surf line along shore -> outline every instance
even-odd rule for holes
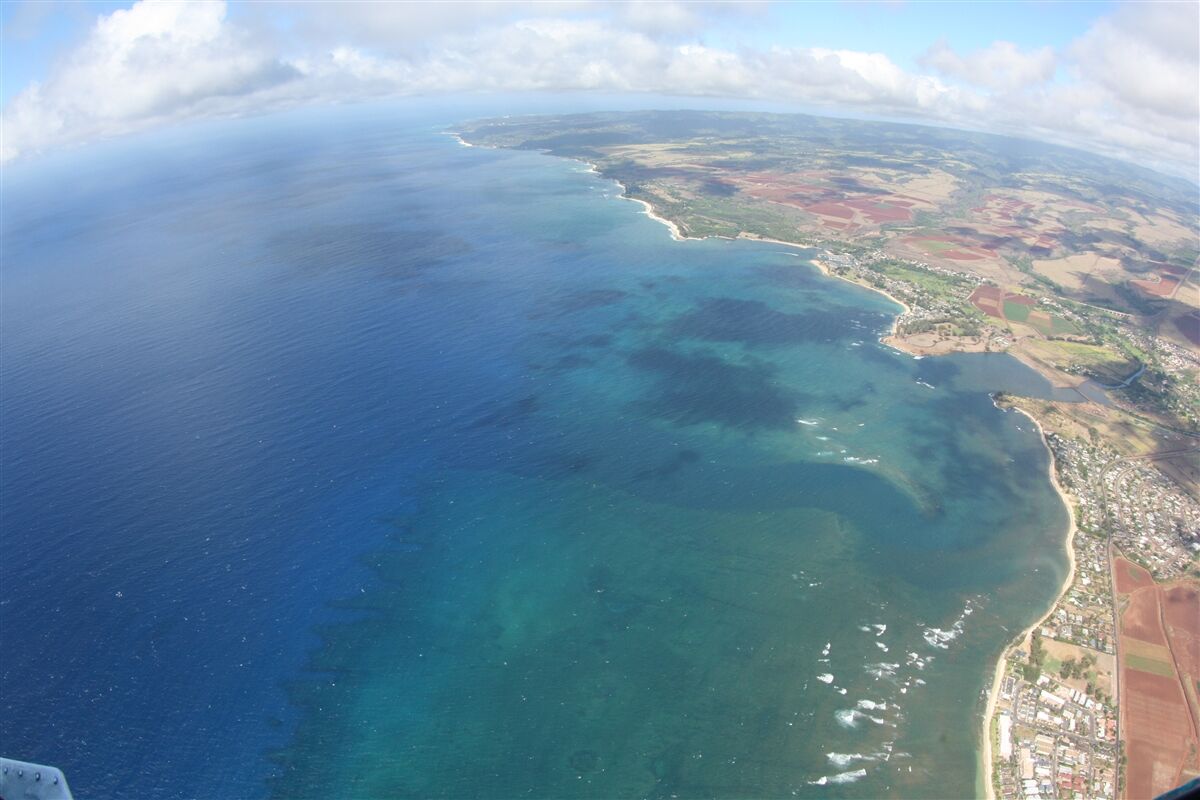
[[[979,769],[977,773],[977,795],[990,800],[995,800],[992,778],[991,720],[995,712],[1008,655],[1051,615],[1074,581],[1076,566],[1074,541],[1077,530],[1073,498],[1062,488],[1057,476],[1056,458],[1040,421],[1025,409],[1013,409],[1029,418],[1036,428],[1048,456],[1048,476],[1052,486],[1068,512],[1068,524],[1064,544],[1068,560],[1068,571],[1054,599],[1043,614],[1003,648],[994,668],[987,694],[987,701],[980,728]],[[883,289],[836,274],[818,257],[809,261],[826,276],[843,280],[882,295],[902,308],[902,313],[893,318],[889,340],[881,336],[880,342],[917,359],[926,355],[908,350],[896,338],[901,318],[912,310],[909,305]],[[625,186],[616,181],[622,191],[621,198],[636,202],[643,206],[646,216],[666,226],[675,240],[698,239],[703,237],[687,237],[681,231],[678,224],[657,214],[650,202],[627,196]],[[810,250],[802,244],[775,239],[739,234],[738,238]],[[598,172],[595,165],[589,164],[593,172]]]
[[[1068,527],[1065,544],[1068,561],[1068,571],[1053,601],[1047,611],[1010,642],[1003,650],[996,665],[988,691],[986,706],[982,721],[981,742],[981,765],[982,795],[988,800],[995,800],[992,776],[991,720],[994,715],[1004,674],[1004,668],[1010,653],[1049,618],[1075,581],[1076,561],[1074,542],[1077,531],[1074,500],[1062,487],[1057,476],[1056,458],[1039,420],[1024,409],[1014,408],[1017,412],[1027,417],[1037,429],[1048,454],[1048,472],[1051,483],[1068,511]]]
[[[1040,421],[1023,409],[1015,409],[1029,418],[1036,428],[1049,457],[1048,472],[1051,484],[1068,511],[1068,524],[1064,544],[1068,559],[1068,572],[1054,599],[1040,618],[1007,644],[1001,652],[993,670],[986,706],[980,725],[980,763],[977,771],[976,794],[990,800],[996,800],[992,785],[992,768],[990,724],[997,702],[1007,657],[1011,650],[1047,619],[1073,583],[1076,569],[1074,546],[1076,523],[1073,500],[1062,487],[1057,478],[1055,457]],[[908,304],[879,287],[857,281],[833,272],[821,259],[810,259],[810,263],[823,274],[878,293],[903,309],[893,320],[889,337],[881,337],[881,343],[915,358],[923,358],[925,354],[906,349],[903,342],[896,340],[900,319],[912,310]],[[707,237],[690,237],[684,234],[678,223],[660,216],[649,201],[629,196],[627,187],[614,179],[610,179],[620,190],[618,197],[642,205],[645,216],[665,226],[675,241],[700,240]],[[803,244],[741,233],[737,238],[770,243],[805,250],[814,249]],[[575,158],[571,159],[586,164],[590,173],[602,175],[596,164]],[[456,134],[459,144],[471,146]]]

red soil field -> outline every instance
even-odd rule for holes
[[[846,207],[842,204],[825,202],[827,203],[819,203],[807,206],[806,210],[818,214],[846,219],[851,219],[854,215],[854,210]]]
[[[1015,304],[1032,307],[1032,306],[1036,305],[1036,300],[1033,298],[1017,294],[1010,294],[1005,297],[1005,302],[1011,302]]]
[[[1121,636],[1161,645],[1167,644],[1160,622],[1159,593],[1153,589],[1134,592],[1129,598],[1129,604],[1121,616]]]
[[[970,252],[959,250],[949,250],[938,254],[944,258],[954,260],[983,260],[985,256]]]
[[[1184,267],[1159,261],[1154,261],[1149,263],[1161,272],[1166,272],[1181,277],[1187,273],[1188,269]]]
[[[973,291],[969,299],[972,304],[985,314],[995,318],[1004,319],[1000,308],[1002,291],[997,287],[989,286],[980,286]]]
[[[1178,671],[1188,674],[1190,680],[1196,681],[1200,676],[1200,591],[1191,586],[1176,586],[1164,591],[1164,616],[1169,629],[1169,635]]]
[[[878,223],[893,221],[909,221],[912,213],[907,209],[901,208],[870,200],[862,199],[857,199],[844,202],[846,206],[859,210],[873,222]]]
[[[1120,674],[1122,734],[1128,750],[1125,798],[1152,798],[1178,785],[1200,769],[1200,742],[1193,708],[1183,685],[1194,685],[1200,666],[1200,590],[1190,585],[1160,587],[1143,568],[1119,558],[1115,560],[1116,590],[1128,598],[1128,605],[1121,614],[1119,652],[1128,647],[1132,639],[1169,646],[1176,675],[1172,677],[1130,668],[1125,658],[1121,658]]]
[[[1153,579],[1145,569],[1122,558],[1117,558],[1115,562],[1116,584],[1117,591],[1124,595],[1142,587],[1153,586]]]
[[[1154,296],[1165,297],[1170,295],[1178,285],[1179,281],[1172,276],[1160,276],[1160,280],[1156,282],[1147,280],[1133,280],[1129,282],[1147,294]]]
[[[1172,587],[1165,592],[1165,617],[1168,625],[1178,630],[1186,632],[1194,636],[1200,636],[1200,592],[1194,587],[1185,585]]]
[[[896,221],[900,221],[907,222],[912,220],[912,214],[908,209],[892,206],[881,208],[877,207],[873,209],[863,211],[873,222],[880,223]]]
[[[1182,781],[1181,768],[1185,766],[1193,741],[1192,727],[1187,715],[1187,707],[1177,680],[1126,668],[1121,671],[1126,701],[1124,710],[1125,738],[1129,755],[1126,788],[1126,798],[1152,798],[1176,786]]]

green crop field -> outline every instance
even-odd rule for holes
[[[935,240],[919,240],[915,243],[926,252],[934,254],[956,249],[962,246],[954,243]]]
[[[1026,322],[1029,316],[1031,310],[1030,306],[1010,301],[1005,301],[1003,305],[1004,315],[1008,320],[1019,322]]]
[[[1175,673],[1171,665],[1167,662],[1142,656],[1129,654],[1125,656],[1125,661],[1128,668],[1135,669],[1157,675],[1168,677],[1174,677]]]

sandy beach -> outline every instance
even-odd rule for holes
[[[995,799],[992,783],[992,751],[990,733],[990,723],[995,711],[1004,671],[1003,667],[1011,650],[1025,641],[1033,631],[1046,620],[1073,583],[1076,569],[1074,546],[1076,525],[1074,500],[1063,489],[1057,478],[1055,459],[1040,422],[1023,409],[1014,409],[1028,418],[1036,427],[1049,456],[1048,470],[1050,482],[1067,508],[1069,521],[1065,544],[1069,565],[1068,572],[1054,600],[1040,618],[1029,626],[1004,649],[993,670],[986,707],[981,724],[980,770],[979,779],[983,796],[990,800]],[[906,341],[898,337],[898,326],[903,315],[912,311],[908,304],[881,288],[837,274],[821,258],[814,258],[809,261],[826,276],[840,279],[878,293],[900,306],[904,310],[893,319],[890,335],[879,339],[882,343],[898,351],[918,357],[943,354],[939,351],[921,347],[910,347]],[[624,185],[617,181],[621,189],[621,198],[642,204],[647,216],[667,227],[673,239],[680,241],[691,238],[683,235],[677,224],[657,214],[649,202],[628,196]],[[741,234],[737,238],[776,244],[796,248],[813,249],[801,244],[764,237]]]
[[[1004,671],[1003,667],[1011,650],[1024,642],[1036,628],[1042,625],[1073,584],[1076,568],[1074,541],[1076,530],[1075,506],[1074,499],[1063,488],[1057,478],[1055,456],[1046,439],[1045,433],[1040,422],[1025,410],[1016,408],[1017,412],[1027,417],[1036,427],[1049,455],[1048,471],[1051,483],[1067,508],[1069,520],[1065,546],[1068,558],[1069,569],[1054,601],[1042,616],[1011,641],[1002,653],[994,669],[981,729],[981,775],[983,795],[988,800],[994,800],[995,796],[992,784],[992,752],[990,736],[990,723],[995,712]]]
[[[650,203],[642,199],[631,197],[627,192],[627,187],[619,181],[614,181],[621,191],[620,198],[640,204],[644,209],[645,216],[667,227],[672,238],[677,241],[682,241],[696,237],[686,237],[676,223],[657,214]],[[593,172],[598,172],[595,165],[589,164]]]
[[[846,281],[860,287],[878,293],[900,306],[904,311],[893,320],[890,335],[881,340],[884,344],[912,355],[923,355],[903,346],[903,342],[893,338],[896,337],[900,320],[903,315],[911,312],[911,307],[902,300],[883,289],[833,272],[825,261],[819,258],[814,258],[809,261],[825,276]],[[772,243],[790,247],[811,250],[813,247],[771,238],[744,234],[740,234],[737,238],[752,241]],[[822,252],[828,254],[828,250],[822,249]]]
[[[990,733],[990,723],[995,712],[1004,671],[1004,665],[1011,650],[1026,640],[1032,632],[1046,620],[1073,583],[1076,569],[1074,542],[1076,527],[1074,501],[1063,489],[1057,478],[1054,453],[1046,439],[1044,430],[1038,420],[1022,409],[1014,409],[1028,418],[1036,427],[1049,456],[1048,471],[1051,483],[1067,508],[1069,521],[1065,544],[1069,565],[1068,572],[1053,602],[1042,616],[1029,626],[1004,649],[993,670],[985,712],[981,721],[980,776],[983,796],[990,800],[995,798],[992,786],[992,751]],[[930,348],[908,346],[906,341],[898,337],[898,326],[903,315],[912,311],[909,305],[883,289],[834,273],[822,259],[814,258],[809,261],[828,277],[838,278],[878,293],[900,306],[904,311],[893,319],[890,335],[880,338],[882,343],[897,350],[913,356],[938,355],[943,353]],[[676,240],[683,239],[676,224],[657,215],[648,202],[623,196],[640,203],[646,208],[647,215],[667,226]],[[812,249],[799,244],[775,239],[741,234],[738,238],[806,249]]]

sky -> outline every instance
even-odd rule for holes
[[[135,3],[2,0],[0,12],[0,161],[197,119],[258,114],[278,109],[391,98],[508,93],[543,93],[567,96],[622,94],[687,98],[695,108],[734,99],[817,113],[899,120],[1016,135],[1073,146],[1197,180],[1200,162],[1200,1],[1119,3],[751,2],[323,2],[319,0],[141,0]]]

